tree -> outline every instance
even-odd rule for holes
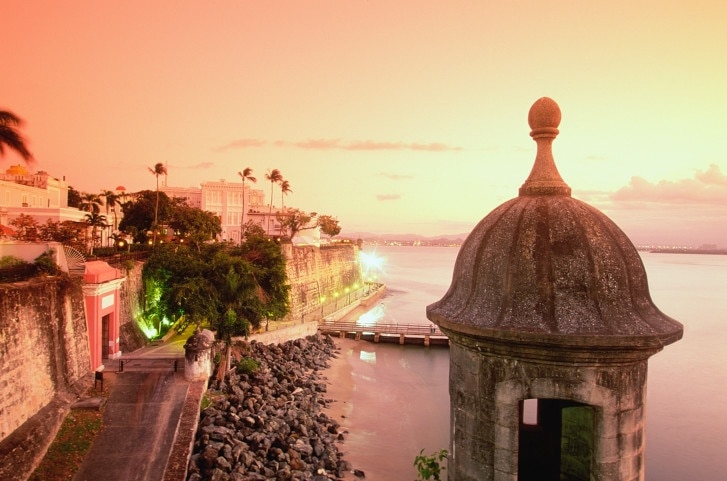
[[[184,244],[164,244],[156,248],[142,269],[147,301],[146,311],[151,317],[177,319],[183,315],[189,320],[198,324],[207,323],[217,334],[217,339],[224,340],[247,333],[250,326],[259,326],[264,319],[272,320],[284,317],[288,312],[288,287],[285,266],[285,260],[279,245],[271,241],[262,234],[253,231],[243,245],[233,248],[226,244],[203,244],[199,250]]]
[[[298,209],[290,209],[284,213],[279,213],[276,217],[281,226],[281,233],[289,234],[289,238],[292,240],[300,231],[317,227],[317,224],[310,224],[316,214],[314,213],[308,214]]]
[[[284,211],[284,198],[288,193],[292,193],[293,192],[291,188],[290,189],[290,184],[288,180],[282,180],[280,184],[281,192],[281,206]]]
[[[78,206],[80,210],[88,212],[96,213],[100,213],[100,207],[102,203],[100,196],[96,194],[90,193],[81,193],[81,200]]]
[[[0,110],[0,157],[4,157],[6,147],[15,151],[19,154],[26,164],[30,164],[34,163],[34,159],[26,144],[26,141],[17,129],[22,126],[23,122],[20,118],[10,111]]]
[[[39,228],[40,240],[59,242],[63,244],[74,246],[80,244],[80,233],[83,229],[79,228],[78,222],[68,221],[59,222],[48,219],[45,224],[41,225]]]
[[[329,239],[339,234],[341,229],[339,222],[335,217],[328,215],[319,215],[317,224],[321,232],[329,237]]]
[[[92,212],[85,215],[85,222],[92,228],[91,237],[91,243],[90,254],[93,255],[93,249],[97,242],[98,238],[96,234],[99,227],[103,228],[107,227],[106,216],[100,214],[96,212]]]
[[[74,207],[80,209],[80,205],[82,201],[81,197],[81,193],[71,186],[69,186],[67,204],[68,202],[68,207]]]
[[[238,172],[238,174],[241,178],[242,182],[242,207],[241,224],[240,243],[243,243],[244,221],[246,212],[245,205],[245,181],[248,180],[253,183],[256,183],[257,179],[254,177],[252,175],[253,170],[247,166],[242,172]]]
[[[114,192],[110,190],[103,190],[99,196],[104,198],[104,202],[106,213],[107,218],[109,214],[109,209],[113,210],[114,218],[113,229],[116,230],[117,228],[117,223],[116,206],[120,204],[120,197]]]
[[[10,225],[14,227],[16,232],[16,239],[29,242],[36,241],[39,237],[39,227],[35,218],[29,215],[21,213],[18,217],[10,221]]]
[[[215,239],[222,232],[220,219],[216,214],[183,204],[173,206],[174,207],[169,225],[177,234],[179,238],[184,239],[196,246],[198,252],[202,243]]]
[[[159,194],[159,175],[167,175],[167,170],[164,164],[158,161],[153,168],[149,168],[149,170],[156,178],[156,203],[154,212],[153,235],[153,244],[156,245],[156,235],[158,223]]]
[[[128,233],[134,233],[134,240],[137,242],[147,242],[147,233],[154,227],[154,218],[156,207],[156,199],[157,193],[149,190],[137,192],[132,199],[122,205],[122,208],[124,216],[119,224],[119,230]],[[173,201],[163,192],[158,192],[158,215],[164,218],[169,218],[173,211]]]
[[[283,181],[283,177],[281,173],[278,169],[273,169],[272,171],[268,171],[265,175],[266,179],[271,182],[271,190],[269,211],[267,227],[266,232],[270,234],[270,224],[272,215],[273,197],[273,187],[275,183],[279,183]]]

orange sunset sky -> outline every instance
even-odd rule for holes
[[[239,182],[238,171],[250,166],[258,178],[257,187],[270,195],[264,172],[277,167],[292,186],[285,205],[337,216],[345,233],[362,232],[434,235],[466,233],[497,205],[515,196],[532,167],[536,145],[529,136],[528,109],[541,96],[553,97],[562,110],[561,132],[553,147],[556,164],[574,195],[607,213],[638,244],[727,245],[727,3],[720,1],[436,1],[418,0],[244,1],[73,1],[61,2],[0,0],[0,15],[4,44],[0,82],[0,109],[10,110],[26,120],[22,130],[37,160],[35,168],[65,179],[79,191],[96,192],[122,185],[129,191],[156,188],[148,168],[158,162],[168,163],[168,185],[197,186],[206,179]],[[0,161],[3,169],[20,160],[11,151]],[[280,206],[279,188],[273,203]]]

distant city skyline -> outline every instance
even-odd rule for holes
[[[541,96],[551,97],[561,106],[562,120],[552,151],[561,174],[578,198],[601,210],[620,226],[635,244],[702,245],[727,246],[727,119],[727,65],[724,61],[726,4],[708,0],[687,3],[612,2],[607,5],[555,1],[491,4],[473,1],[261,2],[222,1],[213,3],[168,1],[111,3],[80,0],[69,4],[3,1],[4,35],[14,41],[3,57],[6,67],[0,78],[0,109],[10,110],[25,120],[22,130],[37,161],[33,168],[67,180],[78,191],[96,192],[122,185],[129,191],[155,188],[155,178],[147,170],[159,161],[168,165],[168,185],[183,187],[221,179],[238,183],[237,172],[251,166],[259,189],[270,195],[264,172],[278,168],[292,188],[284,204],[339,217],[343,237],[348,231],[433,236],[467,233],[494,208],[513,197],[529,173],[536,151],[527,122],[528,109]],[[21,160],[10,151],[0,161],[3,170]],[[280,189],[274,189],[274,205],[281,205]]]

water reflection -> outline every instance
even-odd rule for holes
[[[377,324],[384,317],[385,313],[385,307],[383,303],[381,303],[376,306],[370,310],[360,316],[357,321],[357,325],[365,327],[369,327]]]

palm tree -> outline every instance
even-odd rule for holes
[[[275,183],[279,183],[283,181],[283,177],[281,173],[278,169],[273,169],[272,171],[268,171],[265,175],[265,179],[271,182],[271,188],[270,203],[268,221],[268,225],[267,232],[269,235],[270,229],[270,224],[272,212],[273,200],[273,187]]]
[[[242,180],[242,210],[241,223],[240,240],[242,245],[243,239],[244,224],[245,210],[245,180],[248,180],[256,184],[257,179],[252,176],[252,168],[246,167],[243,171],[238,173]]]
[[[283,180],[280,182],[281,194],[281,209],[284,215],[285,210],[284,203],[284,196],[293,191],[290,188],[290,184],[288,180]],[[282,236],[283,225],[281,222],[279,234]]]
[[[281,185],[280,183],[281,193],[281,205],[283,210],[285,210],[284,205],[284,198],[288,193],[292,193],[293,192],[291,188],[290,189],[290,184],[288,180],[282,180]]]
[[[97,228],[99,227],[103,228],[107,227],[106,216],[101,215],[97,212],[92,212],[85,215],[85,220],[86,224],[92,228],[91,237],[91,245],[90,254],[93,255],[93,248],[96,242],[96,236]]]
[[[156,178],[156,199],[154,220],[153,229],[153,244],[156,245],[156,238],[158,217],[159,195],[159,175],[167,175],[167,170],[164,164],[158,161],[153,168],[149,168],[149,170]]]
[[[104,203],[106,211],[107,218],[109,214],[109,209],[112,209],[113,213],[113,230],[115,231],[117,228],[117,218],[116,207],[120,202],[120,196],[113,191],[107,190],[103,190],[99,196],[104,198]]]
[[[83,193],[81,196],[81,201],[79,204],[79,209],[83,211],[98,213],[100,212],[100,207],[102,202],[99,195],[91,193]]]
[[[4,110],[0,110],[0,157],[4,156],[6,147],[14,150],[22,157],[26,164],[32,164],[34,160],[33,156],[27,147],[25,139],[19,132],[17,128],[21,126],[23,121],[12,112]]]

